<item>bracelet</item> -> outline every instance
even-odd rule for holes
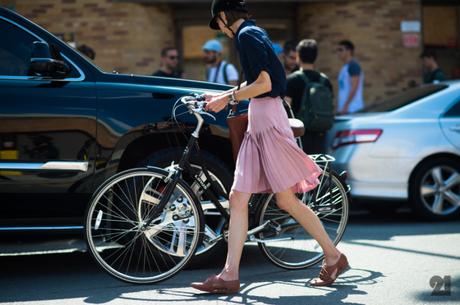
[[[234,90],[233,92],[232,90],[229,100],[229,102],[227,102],[231,105],[237,105],[239,102],[236,98],[235,94],[236,90]]]

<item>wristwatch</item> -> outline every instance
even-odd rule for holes
[[[232,105],[236,105],[240,102],[236,99],[235,95],[235,91],[237,90],[234,90],[229,97],[229,99],[228,104]]]

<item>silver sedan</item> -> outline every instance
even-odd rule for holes
[[[408,200],[415,212],[422,217],[439,220],[457,217],[460,213],[460,81],[423,86],[408,90],[384,102],[368,108],[362,112],[336,118],[336,122],[328,135],[329,152],[336,158],[335,167],[337,171],[347,170],[348,180],[352,188],[351,193],[354,198],[382,199],[386,201],[397,200]]]

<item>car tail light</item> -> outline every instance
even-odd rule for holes
[[[332,148],[335,149],[341,146],[352,144],[369,143],[376,142],[384,130],[379,129],[359,129],[357,130],[344,130],[337,132],[337,133],[333,141]]]

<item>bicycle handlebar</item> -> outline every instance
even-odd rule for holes
[[[205,96],[203,95],[193,94],[195,95],[188,96],[184,96],[180,98],[181,103],[182,103],[187,106],[188,110],[189,108],[190,113],[193,113],[197,118],[199,122],[202,118],[202,114],[210,117],[215,120],[216,120],[215,116],[208,113],[205,109],[205,107],[207,103],[205,100]]]

